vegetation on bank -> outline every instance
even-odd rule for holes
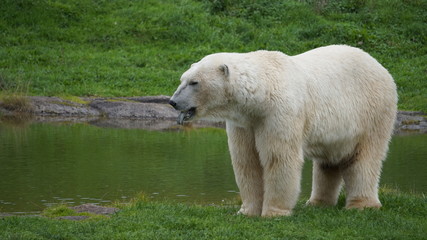
[[[141,199],[135,201],[128,205],[122,206],[122,210],[109,218],[96,216],[83,221],[56,220],[55,216],[64,216],[73,212],[62,208],[45,211],[46,217],[5,217],[0,220],[0,238],[5,240],[12,239],[425,239],[425,232],[427,225],[425,219],[427,215],[426,196],[420,196],[410,195],[388,190],[382,190],[380,197],[384,205],[381,209],[355,210],[343,210],[344,199],[342,195],[337,207],[328,208],[306,207],[302,200],[298,203],[293,216],[267,219],[255,217],[238,216],[234,214],[238,209],[236,205],[213,206],[190,205],[166,202],[154,202]]]
[[[427,81],[426,77],[427,55],[427,1],[421,0],[402,1],[398,0],[329,0],[325,1],[311,0],[288,1],[248,0],[239,1],[217,0],[187,0],[183,1],[167,0],[159,1],[155,0],[135,1],[126,0],[106,1],[72,0],[3,0],[0,9],[0,88],[5,94],[24,88],[28,89],[24,94],[52,96],[114,96],[171,95],[178,83],[180,75],[193,62],[210,53],[226,51],[246,52],[260,49],[279,50],[291,55],[297,54],[316,47],[332,44],[346,44],[362,48],[380,61],[391,73],[397,82],[401,109],[427,111]]]

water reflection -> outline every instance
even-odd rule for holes
[[[226,134],[223,129],[207,128],[188,131],[149,131],[137,129],[120,129],[102,128],[81,123],[77,124],[56,124],[34,123],[21,127],[0,124],[0,212],[23,212],[38,211],[48,206],[62,202],[74,205],[86,203],[103,204],[118,200],[127,200],[141,192],[155,199],[174,199],[178,201],[213,203],[219,203],[224,199],[235,198],[238,194],[228,152]],[[394,137],[391,145],[389,157],[385,164],[381,183],[407,191],[426,192],[427,188],[426,160],[427,154],[427,134],[410,136]],[[309,195],[311,184],[311,163],[307,162],[304,169],[302,187],[304,197]]]

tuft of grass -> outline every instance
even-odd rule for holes
[[[18,113],[31,113],[32,111],[32,106],[26,97],[18,94],[7,94],[9,95],[4,95],[0,97],[0,106],[10,111]]]
[[[395,190],[386,189],[379,192],[383,205],[382,209],[348,210],[343,209],[345,196],[341,195],[337,207],[305,207],[305,200],[299,201],[293,215],[289,217],[267,218],[236,216],[237,206],[209,206],[177,203],[162,201],[150,201],[144,196],[132,201],[109,219],[100,219],[92,221],[75,222],[71,221],[61,221],[49,218],[7,217],[0,220],[0,239],[7,239],[425,239],[427,207],[427,199],[425,195],[413,195],[400,192]],[[61,207],[54,211],[53,216],[69,214],[68,210]]]
[[[23,81],[19,81],[11,83],[6,82],[0,75],[0,107],[18,114],[32,113],[33,107],[30,102],[26,96],[28,95],[30,87],[30,83],[27,83]]]
[[[46,209],[42,212],[42,216],[43,216],[50,218],[55,218],[65,216],[82,216],[81,213],[78,213],[73,210],[66,205],[61,204],[59,205],[55,205]]]

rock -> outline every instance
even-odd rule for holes
[[[399,112],[396,119],[395,126],[395,134],[416,133],[427,133],[427,119],[423,116],[426,115],[422,112],[421,112],[399,111]]]
[[[89,218],[89,216],[64,216],[56,218],[56,219],[60,220],[64,220],[79,221],[84,220]]]
[[[92,125],[107,128],[115,128],[134,129],[138,129],[155,130],[160,131],[165,130],[169,130],[173,128],[177,125],[175,120],[163,119],[164,120],[152,119],[127,119],[107,118],[98,119],[89,123]]]
[[[145,103],[153,103],[168,104],[170,97],[168,96],[162,95],[158,95],[160,96],[150,96],[130,97],[82,97],[80,98],[84,101],[90,102],[95,101],[114,101],[118,102],[123,101],[121,102],[127,101],[131,101]]]
[[[94,204],[92,204],[88,203],[90,204],[85,204],[77,206],[71,207],[69,207],[79,213],[85,212],[94,214],[103,215],[108,215],[113,214],[119,211],[119,209],[118,208],[108,207],[99,206]]]
[[[118,208],[108,207],[99,206],[94,204],[85,204],[77,206],[72,207],[68,207],[78,213],[89,213],[97,215],[110,215],[115,213],[119,211],[119,209]],[[81,221],[87,219],[91,216],[62,216],[55,219],[64,220]]]
[[[56,115],[52,116],[40,115],[34,115],[30,120],[30,121],[37,122],[56,123],[69,123],[73,124],[78,123],[87,123],[92,121],[96,121],[103,118],[100,118],[100,116],[68,116]]]
[[[88,106],[89,105],[74,102],[66,100],[56,97],[29,97],[32,107],[32,112],[34,115],[51,116],[99,116],[100,112],[95,109]]]
[[[15,216],[13,214],[5,213],[1,213],[0,211],[0,219],[4,217],[8,217]]]
[[[95,100],[90,103],[89,106],[97,110],[107,117],[112,118],[119,118],[142,119],[174,119],[178,117],[178,112],[171,107],[167,104],[155,103],[148,103],[140,102],[126,101],[106,100],[108,101],[100,100]]]
[[[141,119],[176,119],[179,113],[176,111],[168,104],[169,98],[168,96],[150,96],[140,97],[118,98],[79,98],[81,102],[85,102],[88,104],[66,100],[56,97],[45,97],[37,96],[35,97],[27,97],[31,106],[31,114],[37,116],[86,117],[99,117],[118,118]],[[0,106],[0,113],[5,116],[17,114],[23,114],[23,112],[15,113],[4,107]]]
[[[168,104],[170,99],[170,97],[168,96],[161,95],[159,96],[152,96],[134,97],[127,98],[129,99],[140,102],[147,103],[155,103]]]
[[[173,119],[161,119],[163,120],[155,119],[128,119],[120,118],[122,119],[114,118],[100,118],[89,122],[91,125],[108,128],[113,128],[136,129],[140,129],[160,131],[175,131],[181,130],[187,128],[204,128],[208,127],[219,128],[225,128],[225,124],[223,122],[201,121],[195,121],[191,123],[185,123],[184,126],[178,125],[175,118]]]

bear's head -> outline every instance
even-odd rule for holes
[[[181,111],[177,122],[180,124],[195,117],[199,118],[204,117],[220,117],[228,105],[229,99],[230,101],[228,92],[229,88],[229,78],[230,72],[228,65],[224,63],[223,58],[218,54],[213,54],[207,56],[200,61],[191,65],[190,69],[185,72],[180,79],[181,83],[171,98],[169,103],[176,109]]]

